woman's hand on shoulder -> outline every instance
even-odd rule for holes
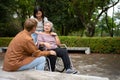
[[[53,32],[49,33],[53,36],[57,36],[57,33]]]
[[[38,34],[42,34],[44,32],[37,32],[37,31],[34,33]]]

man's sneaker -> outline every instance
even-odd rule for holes
[[[68,69],[67,68],[66,73],[71,74],[76,74],[78,71],[72,69]]]

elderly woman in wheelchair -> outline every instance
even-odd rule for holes
[[[49,21],[45,22],[44,23],[44,32],[39,33],[37,39],[37,43],[38,47],[42,50],[54,50],[56,52],[56,56],[53,55],[47,56],[50,62],[52,72],[53,71],[55,71],[55,68],[57,57],[60,57],[62,59],[64,66],[64,67],[66,71],[66,73],[70,73],[75,74],[77,73],[77,71],[72,69],[72,65],[70,59],[66,48],[64,48],[58,47],[61,45],[60,40],[56,33],[52,32],[52,30],[53,24]]]

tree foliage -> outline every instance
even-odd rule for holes
[[[108,9],[115,5],[120,1],[118,0],[112,4],[111,1],[112,0],[85,0],[87,1],[80,0],[82,1],[78,0],[72,0],[72,3],[74,7],[74,12],[80,19],[82,23],[86,29],[86,35],[88,36],[92,36],[90,37],[94,36],[95,28],[96,23],[97,25],[98,20],[103,13],[107,11],[108,11]],[[98,10],[101,10],[100,14],[99,12],[98,14]]]
[[[67,34],[73,31],[80,30],[80,28],[84,26],[82,26],[80,21],[79,18],[72,14],[71,14],[70,10],[71,2],[68,0],[51,0],[53,1],[47,0],[42,0],[37,2],[38,4],[36,5],[39,5],[44,9],[45,13],[45,14],[49,19],[50,20],[54,23],[54,26],[58,34],[59,33],[61,35],[69,35]]]
[[[23,26],[23,23],[27,17],[28,17],[33,13],[34,1],[35,0],[10,0],[4,1],[6,0],[0,0],[0,17],[1,15],[0,24],[0,36],[14,36],[20,31]],[[15,14],[17,18],[14,18],[14,16]]]
[[[44,9],[45,16],[49,18],[48,19],[54,23],[54,26],[56,30],[59,35],[67,35],[73,32],[80,31],[84,31],[80,33],[82,37],[85,29],[85,32],[86,36],[90,36],[90,37],[94,36],[95,32],[96,25],[99,19],[102,14],[107,12],[109,8],[113,7],[115,5],[120,1],[118,0],[11,0],[3,1],[5,0],[0,0],[0,17],[1,15],[0,23],[0,27],[1,33],[0,31],[0,36],[7,33],[7,29],[8,27],[10,28],[14,26],[20,26],[22,27],[24,22],[26,18],[29,18],[32,14],[33,16],[33,10],[34,6],[39,5]],[[17,18],[14,18],[13,15],[17,15]],[[15,34],[19,31],[18,30],[14,30],[17,31],[13,34]],[[19,28],[17,27],[13,27],[17,29]],[[101,11],[100,13],[98,12]],[[13,32],[15,31],[10,31]]]
[[[86,35],[88,36],[92,36],[90,37],[94,36],[95,31],[95,27],[100,17],[103,13],[107,12],[109,8],[113,7],[115,5],[120,1],[118,0],[114,1],[110,0],[56,0],[58,1],[54,0],[51,1],[47,0],[40,0],[40,1],[38,0],[38,5],[41,5],[43,7],[46,14],[52,22],[54,22],[55,25],[57,30],[61,32],[59,33],[63,35],[67,35],[67,34],[72,32],[73,31],[80,31],[78,30],[83,29],[83,31],[85,27],[86,31]],[[99,10],[101,10],[100,14],[99,11]]]
[[[14,0],[11,1],[11,0],[7,0],[6,2],[5,0],[0,0],[0,17],[2,18],[0,19],[0,36],[14,36],[18,31],[16,30],[15,26],[11,24],[14,24],[14,23],[11,23],[11,21],[13,21],[13,13],[14,13],[13,10],[12,10],[15,5]],[[13,31],[13,33],[10,33],[11,31]],[[13,28],[14,28],[14,29]],[[9,32],[10,31],[10,32]]]
[[[112,19],[109,15],[107,18],[107,24],[106,21],[106,15],[104,15],[103,18],[102,17],[100,21],[99,19],[98,26],[96,26],[96,35],[99,36],[104,37],[102,36],[107,36],[111,35],[110,31],[114,30],[117,26],[114,21],[113,23],[112,20]],[[114,35],[113,32],[112,35]],[[108,26],[109,26],[109,27],[108,28]]]

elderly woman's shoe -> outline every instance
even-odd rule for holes
[[[66,72],[68,74],[76,74],[78,71],[71,69],[67,69]]]

